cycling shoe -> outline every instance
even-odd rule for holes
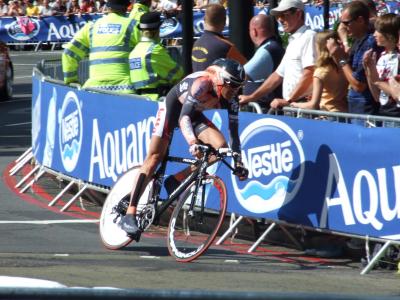
[[[121,218],[120,226],[121,224],[121,229],[125,231],[129,237],[130,237],[138,242],[140,238],[141,234],[141,231],[139,227],[138,226],[136,218],[132,215],[126,215]]]

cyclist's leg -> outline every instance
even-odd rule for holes
[[[144,189],[147,185],[159,164],[163,159],[167,150],[169,143],[169,141],[160,137],[153,135],[150,144],[148,153],[136,179],[136,183],[131,195],[130,204],[127,211],[127,214],[135,214],[138,200],[143,192]]]
[[[126,231],[129,235],[136,236],[140,231],[137,224],[136,217],[136,212],[139,199],[148,183],[150,182],[152,175],[155,171],[158,165],[164,157],[168,147],[169,141],[158,136],[153,135],[151,140],[150,145],[149,151],[145,160],[138,173],[138,175],[133,184],[134,187],[131,193],[130,202],[126,214],[123,218],[121,222],[121,228]]]
[[[137,225],[136,212],[139,199],[145,189],[157,167],[164,157],[168,148],[169,142],[172,138],[172,130],[176,127],[178,120],[181,103],[177,100],[174,89],[167,95],[166,101],[161,104],[156,116],[156,121],[148,153],[144,162],[133,185],[133,189],[131,193],[130,203],[126,214],[123,218],[121,224],[121,228],[126,231],[129,235],[136,236],[140,231]]]

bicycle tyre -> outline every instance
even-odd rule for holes
[[[132,188],[132,184],[141,166],[135,166],[122,175],[116,182],[110,192],[107,196],[102,208],[99,225],[100,236],[103,244],[106,248],[113,250],[117,250],[126,246],[134,240],[127,235],[125,231],[121,229],[119,223],[122,216],[127,212],[125,210],[122,215],[118,216],[114,209],[119,203],[119,202],[124,200],[129,202],[130,195]],[[137,210],[138,214],[147,202],[149,195],[150,188],[154,181],[150,181],[139,201]]]
[[[168,230],[168,236],[167,240],[169,253],[179,262],[189,262],[194,260],[204,253],[211,245],[217,235],[219,230],[223,223],[225,217],[227,205],[227,198],[226,187],[222,179],[216,176],[210,175],[206,175],[201,184],[205,186],[206,196],[206,207],[203,213],[203,223],[200,222],[201,214],[201,209],[199,205],[195,205],[192,217],[188,218],[187,213],[189,205],[186,203],[191,200],[194,194],[193,189],[195,182],[192,183],[182,194],[175,207],[170,219]]]

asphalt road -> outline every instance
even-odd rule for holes
[[[51,280],[70,287],[104,287],[162,289],[176,289],[234,291],[299,292],[365,295],[400,295],[399,275],[387,270],[375,270],[364,276],[359,275],[361,270],[358,262],[348,257],[342,257],[334,259],[321,259],[305,256],[303,252],[289,248],[266,244],[253,255],[245,253],[252,242],[240,240],[230,241],[222,247],[215,247],[197,261],[187,264],[176,263],[168,254],[163,227],[155,229],[144,236],[139,244],[131,245],[120,251],[109,251],[102,246],[95,221],[100,206],[87,208],[95,214],[89,215],[81,214],[59,213],[59,207],[51,210],[47,206],[49,199],[47,194],[54,195],[62,188],[62,184],[54,184],[49,177],[39,181],[44,189],[32,189],[21,195],[12,187],[20,177],[9,177],[6,171],[14,160],[30,146],[30,108],[31,86],[30,81],[33,65],[43,58],[56,56],[60,53],[11,52],[15,68],[15,96],[13,100],[0,103],[0,165],[3,175],[0,185],[0,276],[12,276]]]

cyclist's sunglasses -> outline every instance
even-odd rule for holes
[[[228,85],[233,89],[238,89],[242,87],[243,85],[243,83],[240,83],[236,82],[226,79],[225,78],[224,83]]]

